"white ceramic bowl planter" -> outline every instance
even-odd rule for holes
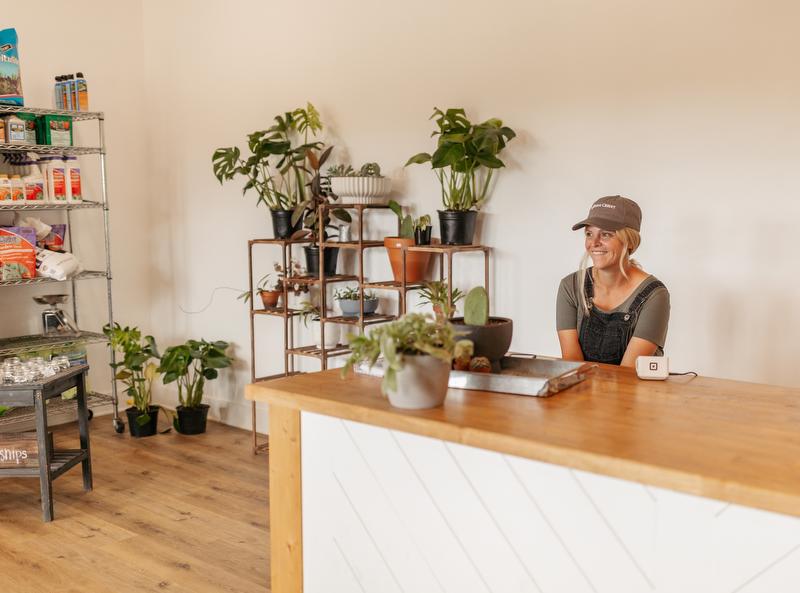
[[[364,176],[350,176],[346,177],[331,177],[331,188],[334,194],[340,198],[341,202],[359,204],[381,204],[385,203],[385,198],[391,190],[391,179],[386,177]]]
[[[328,323],[325,328],[325,349],[331,349],[338,345],[340,336],[340,328],[338,325]],[[322,348],[321,322],[317,320],[312,322],[312,329],[314,336],[314,343],[318,348]]]
[[[405,409],[425,409],[432,408],[442,405],[447,393],[451,365],[433,356],[425,355],[413,355],[405,354],[403,358],[403,368],[396,373],[397,387],[395,391],[388,391],[387,396],[392,406]]]

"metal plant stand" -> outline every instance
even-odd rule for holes
[[[0,281],[0,288],[11,286],[64,282],[70,284],[73,319],[79,323],[76,285],[79,281],[102,278],[106,280],[108,323],[113,325],[112,273],[111,268],[109,213],[109,205],[107,188],[106,151],[104,133],[104,114],[100,112],[81,112],[0,105],[0,116],[13,113],[24,113],[36,115],[59,115],[71,117],[73,121],[97,121],[98,127],[99,147],[6,144],[0,143],[0,154],[27,153],[68,155],[72,156],[87,155],[99,155],[102,200],[98,202],[85,200],[81,203],[0,203],[0,211],[65,211],[68,233],[66,239],[67,249],[72,250],[72,212],[96,209],[102,209],[105,253],[105,270],[83,272],[66,281],[59,281],[42,277],[20,280]],[[0,339],[0,358],[28,354],[44,348],[59,347],[105,341],[105,337],[99,333],[82,331],[77,334],[52,337],[36,335]],[[124,424],[120,418],[116,383],[112,377],[110,387],[110,395],[92,394],[92,400],[110,402],[113,407],[113,427],[118,434],[124,432]],[[109,348],[110,363],[115,363],[115,352]]]
[[[0,477],[38,477],[40,481],[41,501],[43,520],[48,522],[53,520],[52,481],[76,465],[81,464],[84,490],[89,491],[93,488],[88,418],[85,385],[88,365],[79,365],[66,370],[50,378],[34,383],[14,385],[0,385],[0,405],[13,407],[20,406],[31,406],[35,409],[37,442],[39,455],[38,466],[28,467],[8,467],[0,468]],[[60,398],[63,391],[77,387],[77,402],[80,448],[76,450],[54,450],[48,435],[47,401]]]

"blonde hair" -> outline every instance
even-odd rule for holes
[[[626,269],[628,265],[636,267],[641,269],[641,265],[635,260],[630,257],[638,248],[641,243],[641,236],[639,232],[629,227],[626,227],[615,231],[615,236],[623,245],[623,249],[618,262],[621,274],[627,279],[628,277]],[[589,306],[585,294],[585,287],[586,271],[588,267],[589,253],[585,251],[581,259],[579,268],[578,283],[579,298],[585,315],[589,315]],[[595,279],[593,269],[593,280]]]

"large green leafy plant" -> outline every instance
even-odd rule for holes
[[[158,366],[153,360],[160,359],[155,339],[149,335],[142,337],[140,330],[136,327],[122,327],[117,322],[112,326],[108,324],[102,329],[109,341],[109,347],[122,354],[123,359],[110,365],[114,369],[115,379],[121,381],[126,387],[125,391],[134,407],[141,413],[136,420],[139,425],[147,424],[150,420],[149,412],[152,398],[152,384],[158,372]]]
[[[223,341],[208,342],[204,340],[188,340],[186,343],[166,349],[161,359],[161,364],[157,371],[163,373],[163,381],[165,385],[177,381],[179,404],[185,408],[195,408],[201,406],[206,381],[217,379],[220,370],[229,367],[234,360],[225,353],[230,344]]]
[[[452,108],[445,111],[435,108],[430,119],[434,119],[437,127],[431,136],[438,136],[436,150],[432,154],[424,152],[412,156],[405,165],[429,163],[440,181],[443,203],[446,210],[462,211],[479,210],[487,199],[494,171],[506,165],[497,156],[516,135],[512,129],[504,125],[501,119],[492,118],[475,125],[466,116],[464,108]]]
[[[307,155],[310,150],[320,150],[323,142],[312,140],[323,128],[319,113],[312,104],[308,103],[305,108],[299,108],[274,117],[275,122],[269,129],[249,133],[247,147],[250,153],[245,159],[238,147],[219,148],[213,153],[212,162],[215,177],[222,183],[240,176],[246,179],[242,195],[253,189],[258,195],[258,204],[265,204],[270,210],[293,210],[308,199],[310,182],[313,175],[308,166]]]
[[[375,364],[379,356],[383,355],[386,365],[382,386],[383,394],[397,389],[397,372],[403,369],[404,357],[408,355],[428,355],[433,356],[448,364],[452,362],[456,341],[456,334],[451,324],[432,322],[428,316],[416,312],[405,315],[396,321],[382,325],[363,335],[349,335],[348,340],[352,351],[343,368],[341,375],[345,376],[354,366],[363,361],[371,366]]]

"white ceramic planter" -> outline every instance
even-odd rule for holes
[[[450,365],[432,356],[426,355],[404,355],[403,364],[403,369],[397,373],[397,390],[387,394],[392,406],[405,409],[425,409],[432,408],[442,405],[447,393],[450,370]]]
[[[360,204],[382,204],[386,202],[385,198],[391,190],[391,179],[386,177],[331,177],[331,188],[334,194],[340,198],[342,202]]]
[[[340,333],[340,327],[335,324],[327,323],[325,329],[325,348],[328,349],[334,348],[339,343]],[[322,348],[321,325],[320,321],[312,321],[313,329],[314,344],[318,348]]]

